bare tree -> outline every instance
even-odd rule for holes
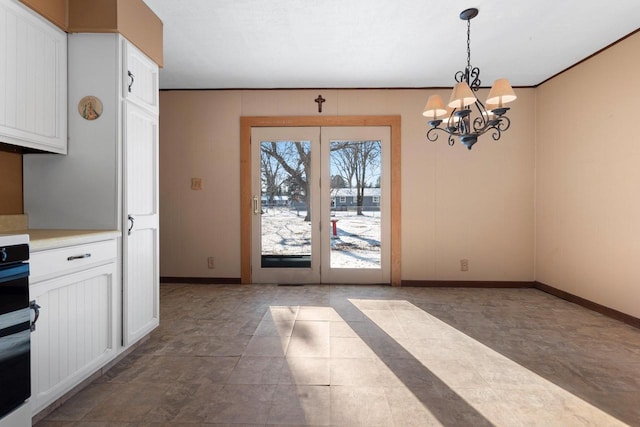
[[[286,174],[283,173],[280,163],[276,161],[270,156],[266,155],[261,155],[261,173],[262,187],[264,192],[268,197],[271,206],[273,205],[274,197],[282,195],[282,186],[286,179]]]
[[[261,147],[262,153],[276,161],[284,170],[288,175],[286,179],[302,191],[297,196],[307,205],[305,221],[310,221],[311,218],[310,191],[308,178],[311,172],[311,143],[295,141],[272,141],[270,142],[262,142]]]
[[[335,189],[346,188],[349,186],[347,182],[343,176],[341,175],[334,175],[332,176],[331,177],[331,189]]]
[[[357,208],[357,215],[363,215],[364,191],[368,179],[373,178],[372,171],[379,171],[380,167],[381,144],[380,141],[341,141],[337,143],[336,148],[331,150],[332,161],[345,180],[349,183],[350,187],[355,183]]]

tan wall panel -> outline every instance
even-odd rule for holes
[[[167,91],[160,94],[160,211],[160,267],[162,276],[193,277],[240,277],[240,135],[241,93],[237,91],[216,92],[212,91]],[[202,190],[194,191],[189,188],[193,177],[202,178]],[[212,271],[207,268],[207,256],[214,256],[216,268]]]
[[[68,25],[67,14],[67,0],[20,0],[21,2],[37,12],[62,29],[66,31]]]
[[[5,152],[0,151],[0,215],[15,214],[23,214],[22,177],[22,155],[20,154]]]
[[[629,71],[640,68],[640,33],[637,33],[537,88],[536,207],[536,279],[541,282],[636,317],[640,317],[640,307],[637,296],[640,292],[640,237],[640,138],[631,130],[638,119],[637,100],[640,96],[640,86],[629,80]]]
[[[443,137],[437,143],[425,142],[426,121],[421,113],[428,96],[433,90],[315,90],[179,91],[163,91],[160,102],[161,274],[165,276],[190,277],[240,277],[240,116],[325,116],[400,115],[402,144],[401,165],[402,198],[401,215],[401,260],[403,280],[469,280],[530,281],[534,280],[534,170],[535,102],[534,89],[517,89],[518,99],[512,107],[513,126],[497,143],[485,134],[471,152],[459,143],[450,148]],[[189,190],[190,177],[203,177],[203,191]],[[315,99],[320,92],[326,100],[322,114],[318,114]],[[206,256],[216,256],[216,270],[207,270]],[[469,272],[460,272],[460,258],[469,259]]]

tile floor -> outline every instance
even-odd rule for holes
[[[161,324],[148,341],[95,382],[39,423],[37,427],[57,426],[264,425],[409,426],[595,426],[640,425],[640,330],[532,289],[440,289],[363,286],[265,286],[175,285],[161,285]]]

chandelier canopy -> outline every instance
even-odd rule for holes
[[[449,101],[446,107],[440,95],[430,95],[422,115],[431,119],[428,123],[431,127],[425,135],[428,140],[434,142],[438,139],[438,132],[445,132],[448,136],[448,143],[451,147],[455,142],[454,137],[458,137],[463,145],[470,150],[477,141],[478,137],[489,131],[493,131],[492,136],[494,140],[499,140],[503,131],[509,130],[511,120],[505,115],[509,109],[503,105],[513,101],[517,98],[508,80],[503,78],[495,81],[484,104],[473,94],[480,88],[481,82],[479,78],[480,68],[471,66],[470,55],[470,21],[479,14],[477,8],[469,8],[460,13],[460,19],[467,21],[467,64],[464,70],[455,73],[454,78],[456,82]]]

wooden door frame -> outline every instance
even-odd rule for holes
[[[255,127],[328,127],[351,126],[389,126],[391,135],[391,273],[391,286],[401,286],[401,115],[386,115],[381,116],[244,116],[240,118],[240,173],[241,247],[241,284],[248,284],[252,283],[251,266],[251,218],[252,214],[251,175],[251,130]]]

